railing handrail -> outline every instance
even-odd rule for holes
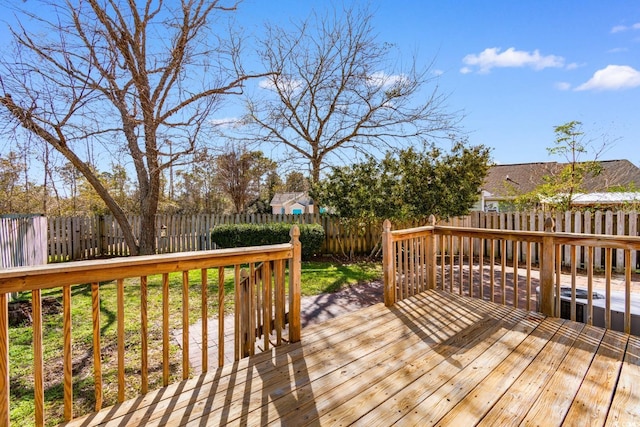
[[[423,230],[416,228],[404,230],[392,231],[393,237],[409,235],[413,233],[425,231],[430,227],[437,234],[443,234],[447,235],[451,234],[474,237],[502,239],[508,239],[513,236],[513,240],[526,238],[526,241],[541,243],[544,236],[552,236],[554,239],[554,243],[581,246],[595,246],[625,249],[640,250],[640,236],[627,236],[594,234],[559,232],[511,230],[503,230],[435,225],[437,226],[421,227]],[[402,231],[405,233],[398,233],[398,231]]]
[[[48,289],[73,284],[105,281],[131,277],[191,270],[207,267],[212,268],[241,263],[270,261],[278,259],[291,258],[293,254],[293,245],[288,243],[273,245],[199,251],[97,260],[78,261],[67,263],[60,263],[29,267],[17,267],[0,271],[0,291],[4,293],[22,292],[40,289]],[[46,281],[41,280],[46,276]]]
[[[44,425],[44,375],[42,289],[61,288],[62,308],[62,339],[61,348],[63,363],[62,382],[64,390],[64,419],[73,419],[72,286],[91,284],[91,321],[93,330],[93,362],[95,389],[95,409],[99,410],[103,405],[101,301],[101,286],[115,286],[116,294],[118,402],[125,399],[125,315],[125,290],[125,279],[139,277],[140,360],[141,394],[147,394],[149,385],[149,325],[151,321],[162,327],[162,381],[165,386],[169,383],[170,329],[170,293],[169,274],[182,272],[182,279],[180,300],[182,307],[182,378],[188,378],[190,370],[190,289],[193,284],[188,276],[190,271],[201,270],[199,293],[201,297],[201,338],[204,343],[208,342],[208,307],[211,300],[208,295],[208,270],[218,269],[218,365],[223,366],[225,353],[225,268],[233,268],[234,297],[234,356],[236,361],[247,354],[253,354],[256,340],[243,331],[253,331],[257,321],[255,317],[261,313],[265,324],[272,324],[271,312],[275,314],[276,345],[301,341],[300,305],[301,249],[299,227],[293,224],[290,233],[290,243],[271,245],[84,261],[7,269],[0,272],[0,425],[8,425],[10,401],[8,299],[8,293],[30,291],[33,310],[33,357],[35,416],[35,425]],[[162,314],[150,319],[148,309],[148,276],[162,276]],[[208,346],[203,344],[201,360],[203,373],[208,369]],[[242,283],[241,271],[246,265],[251,271],[248,282]],[[283,336],[285,325],[284,313],[289,312],[287,337]],[[269,348],[269,329],[264,331],[265,349]]]
[[[438,270],[441,289],[445,290],[445,273],[448,277],[449,290],[454,289],[454,271],[457,271],[457,288],[459,293],[467,292],[472,297],[475,286],[483,299],[484,257],[488,257],[488,285],[491,301],[494,301],[494,289],[498,291],[505,305],[507,268],[513,269],[512,276],[511,300],[516,308],[519,304],[518,283],[518,271],[521,254],[526,264],[526,303],[528,310],[531,302],[531,273],[534,263],[532,252],[537,253],[535,261],[539,272],[537,295],[537,310],[547,315],[561,316],[562,304],[561,288],[563,271],[562,254],[569,260],[571,286],[570,307],[572,321],[576,318],[576,296],[578,268],[584,269],[585,273],[587,300],[587,322],[593,322],[594,259],[604,257],[604,281],[606,303],[604,313],[604,326],[610,328],[612,324],[611,299],[612,276],[614,252],[618,262],[615,267],[624,270],[624,332],[631,333],[631,292],[632,274],[636,267],[640,248],[640,236],[585,234],[554,231],[553,219],[549,217],[545,220],[545,231],[502,230],[436,225],[431,219],[432,226],[391,231],[391,222],[385,221],[383,232],[383,260],[385,304],[391,306],[398,300],[437,286]],[[476,254],[478,259],[478,283],[473,282],[473,265]],[[494,275],[495,264],[501,277]],[[464,263],[465,255],[468,260],[468,271]],[[499,289],[493,286],[499,282]],[[495,263],[496,253],[499,263]]]

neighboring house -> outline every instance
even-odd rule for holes
[[[306,192],[289,192],[287,193],[276,193],[273,198],[270,204],[271,205],[273,214],[301,214],[314,213],[314,206],[313,201]]]
[[[474,206],[474,210],[491,211],[496,211],[519,195],[529,193],[543,183],[543,177],[557,174],[565,167],[567,163],[549,162],[497,165],[491,167],[483,185],[479,202]],[[581,185],[587,193],[575,195],[574,203],[583,206],[612,206],[631,203],[637,203],[640,199],[640,193],[621,192],[613,193],[608,192],[611,188],[633,186],[640,189],[640,169],[628,160],[612,160],[608,161],[600,161],[601,171],[597,176],[588,176]]]

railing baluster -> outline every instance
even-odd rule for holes
[[[125,320],[124,287],[124,279],[118,279],[116,284],[117,326],[117,367],[118,389],[117,397],[119,403],[125,401]]]
[[[42,314],[42,299],[40,290],[32,290],[32,313],[33,343],[34,365],[34,389],[35,411],[35,422],[37,426],[44,426],[44,382],[43,345]]]
[[[495,239],[491,239],[490,244],[490,252],[491,252],[489,260],[490,260],[490,298],[491,302],[495,302],[495,276],[494,278],[495,270]]]
[[[592,246],[588,246],[587,259],[587,290],[588,294],[587,313],[587,324],[592,326],[593,322],[593,280],[594,258],[594,249]]]
[[[530,241],[526,241],[526,296],[527,300],[526,305],[526,310],[531,311],[531,288],[532,254],[532,245]]]
[[[502,239],[500,244],[501,252],[501,293],[502,297],[501,299],[502,305],[506,305],[506,270],[507,248],[507,239]]]
[[[190,364],[189,362],[190,358],[189,349],[190,345],[189,330],[189,271],[183,271],[182,274],[182,379],[189,379]]]
[[[258,345],[258,339],[260,336],[260,332],[264,333],[266,331],[266,327],[263,323],[264,315],[263,287],[264,289],[263,272],[264,264],[262,264],[257,268],[257,272],[255,274],[255,298],[256,302],[255,307],[255,321],[256,319],[255,331],[256,345]]]
[[[248,321],[247,330],[248,328],[247,345],[248,355],[253,355],[255,352],[255,329],[256,325],[255,316],[255,274],[255,263],[250,263],[250,270],[248,280],[248,291],[245,295],[247,299],[247,313]]]
[[[513,290],[514,298],[513,304],[516,309],[519,305],[519,288],[518,284],[519,280],[518,268],[519,262],[519,244],[516,240],[511,247],[513,252],[512,256],[513,270]]]
[[[276,338],[276,345],[281,345],[282,341],[283,319],[283,300],[280,296],[284,286],[284,267],[282,261],[275,261],[275,286],[274,290],[275,308],[275,316]]]
[[[441,234],[440,237],[440,282],[441,288],[444,292],[445,288],[445,281],[444,276],[445,264],[445,260],[444,256],[445,252],[444,241],[444,234]]]
[[[100,311],[100,300],[99,285],[96,281],[91,284],[92,302],[93,339],[94,380],[95,400],[95,411],[99,411],[102,407],[103,396],[101,354],[101,346]]]
[[[162,346],[163,362],[163,386],[167,386],[169,383],[169,378],[170,374],[169,369],[170,344],[169,317],[170,313],[169,308],[169,274],[165,272],[162,276],[162,327],[163,331],[162,336],[163,342]]]
[[[479,291],[480,299],[484,300],[484,251],[485,239],[480,237],[479,242]]]
[[[404,274],[403,281],[403,293],[402,298],[407,298],[409,295],[409,284],[410,276],[409,263],[410,241],[403,241],[403,248],[402,255],[404,267],[403,270]]]
[[[555,286],[553,287],[555,291],[555,298],[554,317],[560,317],[561,292],[561,280],[562,258],[562,245],[555,245],[555,263],[556,261],[555,270]]]
[[[624,331],[627,335],[631,333],[631,274],[632,270],[631,259],[631,252],[628,248],[624,250],[625,260],[625,302],[624,325]]]
[[[403,300],[403,288],[404,284],[403,271],[403,243],[404,242],[400,241],[395,243],[396,249],[397,261],[396,286],[395,297],[395,301]]]
[[[236,264],[234,267],[234,360],[236,361],[240,360],[241,338],[240,320],[241,312],[240,302],[241,300],[241,274],[240,265]]]
[[[469,269],[469,296],[473,298],[474,296],[474,276],[473,272],[474,270],[474,239],[471,237],[469,237],[469,263],[468,261]]]
[[[611,287],[612,261],[612,248],[605,248],[605,292],[606,296],[605,309],[605,328],[609,329],[611,326]]]
[[[571,273],[571,291],[570,314],[570,320],[575,321],[576,319],[576,291],[577,269],[577,249],[576,245],[571,245],[570,251]]]
[[[145,395],[148,391],[148,293],[147,276],[141,276],[140,281],[140,298],[141,332],[141,393]]]
[[[463,236],[458,236],[458,260],[459,272],[458,276],[459,288],[459,295],[463,295],[463,282],[464,274],[463,276],[464,253]]]
[[[454,277],[454,244],[453,235],[450,235],[448,241],[449,239],[449,292],[453,293]]]
[[[10,419],[10,401],[9,358],[9,350],[8,346],[9,332],[8,309],[8,293],[0,293],[0,425],[8,426]]]
[[[271,270],[271,262],[264,262],[261,274],[262,274],[263,290],[263,324],[264,329],[263,333],[264,343],[264,349],[265,351],[269,350],[270,344],[269,340],[272,327],[272,312],[271,289],[271,283],[272,279]]]
[[[204,267],[201,271],[201,318],[202,332],[201,330],[202,338],[202,349],[201,356],[202,372],[205,373],[208,371],[208,275],[208,270]]]
[[[72,353],[71,330],[71,286],[63,286],[63,376],[64,398],[64,418],[67,422],[73,418],[73,405],[72,382]]]
[[[225,338],[224,334],[225,322],[225,316],[224,299],[225,295],[224,278],[224,267],[219,267],[218,270],[218,366],[221,367],[224,365],[225,349]]]

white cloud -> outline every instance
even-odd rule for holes
[[[623,25],[616,25],[618,26],[614,26],[611,30],[611,33],[616,33],[625,31],[629,28]]]
[[[213,126],[225,128],[237,128],[241,127],[244,123],[242,119],[238,117],[225,117],[227,118],[212,119],[209,121]]]
[[[595,90],[616,90],[633,88],[640,86],[640,72],[629,66],[609,65],[608,66],[595,72],[592,78],[585,83],[575,88],[576,91]]]
[[[623,25],[618,25],[613,27],[610,32],[612,33],[616,33],[623,32],[630,30],[640,30],[640,22],[636,23],[629,26]]]
[[[467,67],[462,67],[460,70],[461,73],[464,74],[468,74],[473,72],[473,70],[471,68]]]
[[[488,73],[493,68],[520,67],[529,67],[535,70],[540,70],[551,67],[559,68],[564,66],[564,58],[556,55],[541,55],[537,49],[532,52],[524,51],[519,51],[512,47],[502,52],[500,48],[488,48],[478,54],[471,54],[467,55],[463,58],[463,62],[467,67],[464,69],[471,69],[471,67],[477,67],[479,73]]]
[[[303,83],[301,80],[291,79],[284,77],[280,76],[275,78],[278,78],[278,85],[281,89],[286,90],[293,92],[300,89]],[[259,83],[259,87],[264,89],[271,90],[275,90],[276,88],[274,77],[262,79]]]
[[[403,75],[390,75],[383,72],[376,72],[367,77],[367,81],[369,85],[376,87],[387,87],[408,82],[407,76]]]
[[[607,51],[607,53],[616,53],[627,52],[628,50],[628,48],[620,47],[616,48],[613,48]]]
[[[555,84],[555,88],[562,91],[566,91],[570,89],[571,87],[571,85],[569,83],[565,82],[558,82]]]

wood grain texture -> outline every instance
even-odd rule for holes
[[[224,299],[225,295],[224,280],[224,267],[219,267],[218,270],[218,366],[221,367],[224,365],[224,361],[225,341],[224,337],[225,319]]]
[[[118,363],[117,367],[118,387],[118,402],[123,402],[125,398],[125,328],[124,279],[118,279],[116,284],[117,292],[117,342],[117,353]]]
[[[41,290],[34,290],[32,293],[32,318],[33,340],[34,372],[34,386],[35,422],[37,426],[43,426],[45,421],[44,416],[44,376],[43,353],[42,306]]]
[[[169,384],[170,372],[170,328],[169,322],[170,310],[169,311],[170,304],[169,281],[169,277],[168,273],[164,273],[162,277],[162,338],[163,342],[162,347],[163,369],[163,386],[167,386]]]
[[[148,351],[148,281],[147,276],[142,276],[140,279],[140,313],[141,329],[140,333],[141,345],[141,364],[140,368],[141,372],[141,393],[145,395],[148,391]]]
[[[208,370],[208,346],[205,344],[208,343],[208,314],[208,284],[207,269],[201,269],[201,319],[203,320],[201,323],[202,328],[201,332],[203,345],[201,353],[202,371],[206,373]]]
[[[73,380],[72,375],[73,370],[72,359],[72,340],[71,331],[72,327],[71,316],[71,286],[65,286],[63,289],[63,367],[64,419],[70,421],[73,417],[73,397],[72,384]]]
[[[635,425],[640,399],[637,387],[640,382],[639,341],[634,337],[489,302],[436,290],[431,290],[400,301],[392,309],[380,304],[306,328],[300,343],[272,349],[147,395],[83,419],[76,420],[69,425],[187,425],[372,425],[522,425],[543,423],[548,426],[602,424],[616,425]]]
[[[10,397],[9,364],[9,332],[8,309],[8,293],[0,293],[0,425],[9,425]]]
[[[182,274],[182,348],[182,377],[184,381],[189,378],[190,367],[189,362],[189,349],[190,345],[189,336],[189,271],[183,271]]]
[[[99,284],[95,282],[91,283],[92,305],[92,314],[93,336],[92,342],[93,344],[94,392],[95,400],[95,411],[99,411],[102,407],[103,394],[102,373],[101,337],[100,306],[100,299]]]

